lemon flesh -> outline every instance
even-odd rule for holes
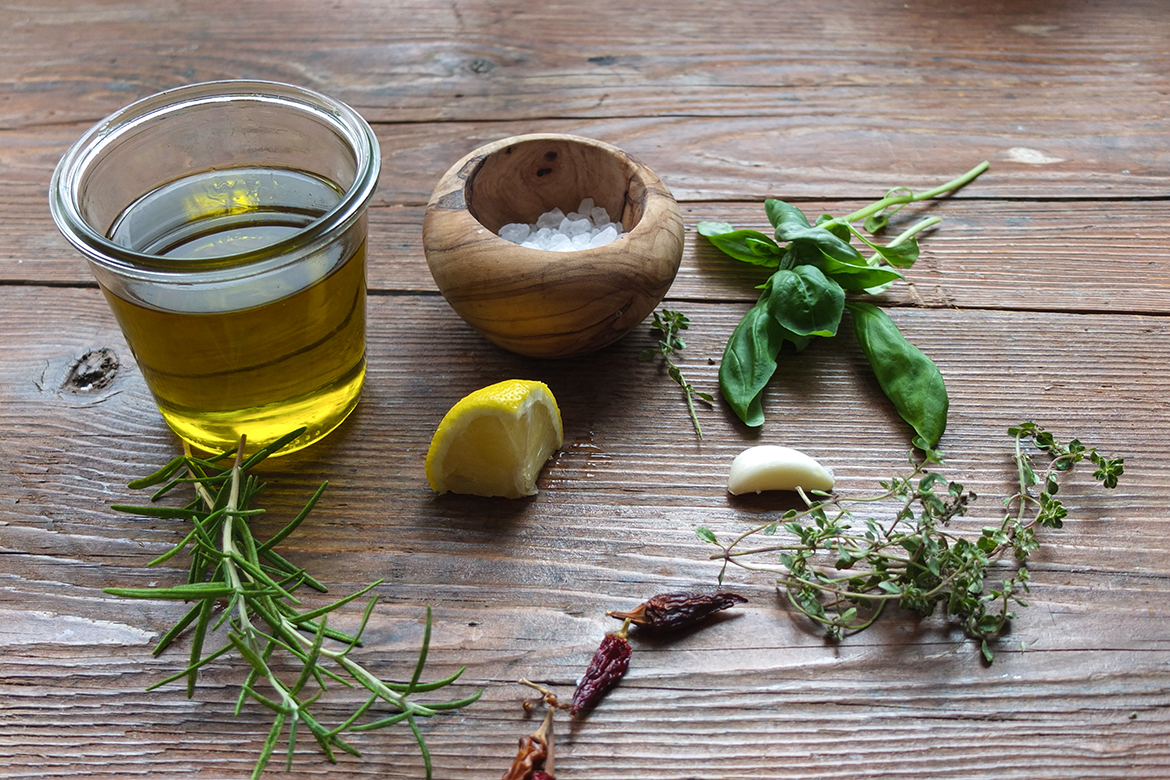
[[[560,412],[553,394],[544,383],[525,380],[508,380],[475,391],[457,402],[444,417],[433,436],[425,464],[426,477],[432,489],[441,494],[451,492],[492,497],[518,498],[535,494],[537,477],[547,460],[563,443],[563,428]]]

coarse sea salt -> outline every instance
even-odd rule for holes
[[[568,252],[600,247],[625,235],[621,224],[612,221],[606,209],[596,205],[592,198],[584,198],[576,210],[566,214],[559,208],[543,213],[534,224],[510,223],[500,228],[498,235],[507,240],[525,247],[550,251]]]

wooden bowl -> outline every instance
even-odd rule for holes
[[[459,315],[493,343],[523,355],[550,358],[586,354],[616,341],[644,320],[662,300],[677,273],[682,254],[684,230],[679,208],[665,184],[646,166],[619,149],[599,141],[560,134],[534,134],[507,138],[477,149],[452,167],[441,179],[428,203],[423,224],[423,245],[428,265],[441,293]],[[558,207],[568,214],[587,196],[608,211],[612,220],[620,222],[627,234],[601,247],[565,253],[522,247],[496,235],[501,226],[514,222],[533,223],[543,213]]]

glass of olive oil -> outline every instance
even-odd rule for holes
[[[50,196],[52,214],[61,232],[85,256],[119,324],[166,422],[183,440],[208,451],[231,449],[245,433],[250,451],[302,426],[306,431],[285,452],[304,447],[336,428],[356,406],[365,376],[367,207],[375,188],[380,164],[379,146],[369,125],[350,107],[315,92],[272,82],[224,81],[182,87],[140,100],[98,123],[69,149],[55,171]]]

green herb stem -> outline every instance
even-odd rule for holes
[[[1025,565],[1029,555],[1039,547],[1037,535],[1041,528],[1060,528],[1067,511],[1057,496],[1060,481],[1083,459],[1097,467],[1092,476],[1106,488],[1113,488],[1124,471],[1124,459],[1104,456],[1073,439],[1063,444],[1033,422],[1011,428],[1018,489],[1003,503],[1008,507],[999,524],[985,527],[975,540],[944,529],[953,517],[964,515],[976,495],[918,463],[907,474],[882,483],[883,491],[869,496],[832,495],[817,503],[801,494],[808,507],[804,511],[788,510],[780,519],[756,526],[725,544],[707,527],[697,529],[698,537],[720,549],[709,557],[724,561],[718,578],[721,584],[730,565],[747,571],[773,573],[794,608],[825,628],[827,637],[835,641],[871,625],[887,602],[927,615],[939,609],[979,642],[981,657],[990,664],[994,656],[992,645],[1014,618],[1013,605],[1027,606],[1021,594],[1028,591],[1029,573]],[[861,524],[847,506],[893,500],[892,519],[883,522],[868,516]],[[782,530],[795,538],[747,548],[745,542],[758,535],[772,536]],[[993,584],[993,568],[1010,555],[1016,566],[1015,572]],[[1037,465],[1037,451],[1048,460],[1042,470]]]
[[[248,520],[263,511],[248,506],[261,487],[247,470],[296,437],[296,431],[245,460],[239,455],[244,445],[209,461],[192,457],[189,451],[176,463],[132,484],[144,488],[166,482],[151,499],[156,501],[181,485],[192,485],[198,498],[178,512],[149,507],[118,506],[118,510],[191,521],[193,528],[171,551],[155,560],[160,563],[187,549],[192,557],[188,583],[179,586],[140,589],[108,588],[107,593],[136,598],[157,598],[199,601],[159,642],[156,655],[184,632],[191,631],[192,647],[188,667],[151,688],[186,678],[189,697],[194,694],[197,670],[233,650],[251,666],[237,699],[237,714],[248,699],[276,713],[272,725],[251,776],[259,779],[283,733],[287,732],[289,762],[294,754],[298,726],[308,729],[327,760],[336,761],[336,751],[359,755],[340,735],[347,731],[370,730],[406,721],[417,742],[428,779],[432,773],[430,754],[415,719],[472,704],[481,693],[453,701],[420,703],[407,698],[416,693],[438,690],[457,681],[463,670],[439,681],[421,682],[431,635],[431,610],[427,608],[424,638],[409,684],[387,682],[349,656],[359,644],[377,599],[370,598],[358,630],[351,635],[326,626],[328,614],[371,591],[380,581],[325,606],[301,612],[294,592],[302,583],[323,591],[322,584],[272,550],[275,543],[294,531],[321,495],[320,488],[302,511],[267,543],[257,544]],[[311,710],[325,690],[327,680],[349,685],[352,680],[373,694],[350,716],[332,730],[322,725]],[[294,683],[283,680],[272,660],[278,652],[286,653],[303,666]],[[206,635],[227,625],[227,643],[211,653],[202,652]],[[398,711],[370,722],[358,722],[380,700]],[[224,599],[228,604],[213,624],[214,605]],[[232,466],[223,469],[215,464],[234,455]],[[339,650],[325,645],[326,639],[343,643]],[[271,694],[261,693],[256,684],[266,684]]]
[[[738,230],[724,222],[699,222],[696,230],[716,248],[738,261],[773,270],[757,299],[727,340],[718,372],[720,391],[734,413],[750,428],[764,424],[763,395],[778,367],[785,343],[800,353],[815,339],[837,337],[845,312],[849,311],[853,332],[884,395],[913,430],[912,443],[931,459],[946,426],[949,398],[941,372],[931,359],[914,346],[880,308],[852,294],[878,295],[906,277],[904,271],[912,267],[921,254],[916,236],[941,221],[937,216],[925,217],[884,246],[874,238],[888,225],[892,216],[909,203],[931,199],[963,187],[989,168],[986,160],[953,180],[918,194],[899,186],[879,200],[844,217],[821,216],[813,222],[795,205],[771,198],[764,200],[765,213],[774,230],[774,238],[753,229]],[[852,224],[863,219],[864,232]],[[860,250],[851,241],[860,241]],[[873,253],[867,258],[860,251]]]
[[[927,229],[942,222],[942,218],[937,216],[933,216],[924,218],[900,234],[888,243],[887,247],[895,247],[900,245]],[[876,253],[869,258],[870,265],[878,265],[882,260],[880,253]]]
[[[894,206],[902,206],[910,203],[928,200],[961,188],[975,179],[989,168],[989,161],[983,161],[966,173],[946,183],[920,193],[907,192],[899,195],[888,195],[880,200],[842,218],[834,219],[829,222],[836,224],[848,225],[880,213]],[[895,245],[899,241],[895,241],[890,245]]]
[[[656,311],[653,316],[652,331],[659,334],[658,346],[644,350],[640,355],[641,360],[651,360],[657,356],[661,356],[671,379],[681,388],[691,421],[699,439],[704,438],[694,403],[695,396],[707,404],[713,403],[714,397],[710,394],[696,390],[683,376],[680,367],[673,361],[672,356],[686,347],[685,343],[680,334],[689,327],[689,319],[680,312],[663,309],[660,313]]]

